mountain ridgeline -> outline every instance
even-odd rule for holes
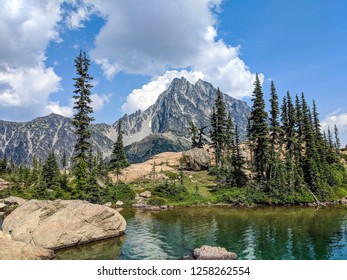
[[[167,151],[181,151],[190,148],[190,138],[189,125],[191,121],[198,127],[207,126],[206,133],[210,130],[210,119],[216,96],[217,89],[210,83],[200,80],[193,85],[183,77],[174,79],[168,89],[162,93],[154,104],[144,111],[138,111],[130,115],[125,115],[112,125],[102,124],[95,124],[91,125],[93,151],[102,153],[104,158],[109,158],[112,152],[113,144],[117,137],[118,129],[118,122],[121,121],[127,155],[130,162],[142,162],[159,153]],[[68,157],[72,156],[76,138],[71,119],[55,114],[51,115],[35,119],[29,122],[16,122],[0,121],[0,159],[6,155],[8,159],[12,158],[14,163],[18,164],[31,165],[34,156],[41,160],[45,160],[50,151],[54,151],[60,162],[65,152]],[[234,123],[238,125],[241,138],[245,138],[248,117],[251,110],[245,102],[235,99],[227,95],[223,96],[226,105],[226,109],[231,112]]]

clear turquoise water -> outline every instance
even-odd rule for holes
[[[121,212],[127,220],[127,226],[126,235],[118,239],[58,252],[57,259],[179,259],[191,253],[194,248],[206,245],[222,246],[238,254],[239,259],[284,259],[288,260],[295,259],[347,259],[347,207],[336,207],[316,209],[312,208],[258,208],[254,209],[232,208],[185,208],[170,210],[164,212],[126,211]]]
[[[239,259],[255,259],[266,260],[283,259],[287,260],[296,259],[300,260],[317,259],[342,259],[347,260],[347,207],[338,206],[318,209],[294,207],[288,208],[258,208],[254,209],[232,208],[187,208],[175,209],[162,212],[149,212],[128,210],[121,212],[127,221],[126,235],[116,239],[68,249],[57,252],[57,259],[179,259],[191,253],[194,248],[206,245],[222,246],[238,254]]]

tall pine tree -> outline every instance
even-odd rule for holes
[[[75,100],[73,109],[77,110],[73,117],[72,122],[75,128],[75,132],[77,139],[75,146],[74,155],[74,159],[79,159],[87,160],[87,153],[91,148],[90,137],[91,139],[91,132],[89,129],[90,123],[95,119],[89,115],[94,111],[91,105],[92,100],[90,98],[92,86],[91,82],[93,78],[88,73],[90,64],[90,60],[86,56],[85,52],[80,51],[79,57],[78,55],[75,60],[75,65],[77,74],[77,78],[73,78],[75,82],[74,86],[75,88],[73,97]]]
[[[224,163],[223,151],[226,139],[226,127],[227,123],[225,103],[224,104],[223,96],[221,92],[218,87],[215,104],[211,118],[211,126],[212,128],[210,134],[212,145],[214,149],[216,166],[222,167]]]
[[[262,181],[266,179],[266,173],[269,162],[269,131],[267,121],[267,113],[265,110],[265,104],[261,84],[257,74],[254,84],[253,99],[252,98],[253,103],[250,118],[250,139],[249,139],[253,146],[253,163],[256,174],[256,181]]]
[[[117,176],[117,181],[118,183],[118,178],[121,173],[121,169],[126,167],[130,165],[129,164],[126,155],[123,142],[123,136],[124,132],[122,129],[122,123],[120,120],[118,123],[118,134],[116,142],[114,144],[113,151],[111,156],[111,160],[110,165],[111,163],[111,169],[114,170]]]
[[[88,153],[91,149],[91,142],[90,144],[91,132],[89,129],[90,123],[95,119],[89,115],[93,112],[91,105],[92,101],[90,97],[93,85],[91,84],[92,78],[88,73],[90,64],[90,60],[86,56],[85,52],[80,51],[80,55],[75,58],[75,65],[77,74],[77,78],[73,78],[75,81],[74,87],[75,87],[73,98],[75,99],[74,108],[76,112],[73,117],[72,122],[75,128],[75,133],[77,137],[75,146],[73,159],[74,161],[73,174],[75,178],[76,192],[75,196],[81,199],[81,195],[88,186],[89,176],[87,161]]]

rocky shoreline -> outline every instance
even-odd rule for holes
[[[43,200],[29,200],[20,205],[4,219],[0,236],[0,247],[5,249],[0,251],[0,259],[50,259],[54,257],[54,250],[70,247],[116,237],[124,234],[126,223],[125,219],[120,215],[118,211],[109,207],[89,203],[89,202],[77,200],[68,201],[60,200],[51,201]]]

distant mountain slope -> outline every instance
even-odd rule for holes
[[[206,133],[210,128],[210,118],[217,91],[211,84],[200,80],[193,85],[183,78],[174,79],[168,89],[161,94],[155,103],[143,112],[138,111],[130,115],[124,115],[121,119],[122,127],[125,132],[124,139],[128,156],[131,162],[141,162],[158,153],[168,151],[179,151],[189,148],[189,122],[193,121],[198,127],[207,126]],[[38,158],[44,160],[50,150],[54,150],[60,160],[64,150],[68,155],[72,156],[75,139],[74,130],[70,119],[54,114],[39,118],[29,122],[18,123],[14,122],[0,121],[0,159],[5,153],[8,158],[12,157],[17,164],[30,164],[34,155]],[[91,127],[93,136],[92,141],[94,151],[101,151],[106,158],[110,156],[117,133],[118,121],[111,125],[103,124],[96,124]],[[247,123],[247,117],[250,113],[250,109],[245,102],[233,98],[228,95],[224,95],[227,110],[231,111],[234,122],[238,124],[241,136],[245,135]]]

